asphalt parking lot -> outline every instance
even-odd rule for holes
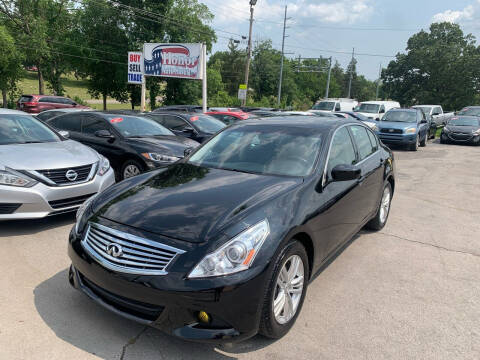
[[[350,244],[310,285],[302,312],[292,330],[282,339],[274,342],[258,336],[240,344],[217,346],[184,342],[111,314],[70,287],[67,280],[69,261],[66,252],[67,235],[74,221],[73,214],[43,220],[0,223],[0,359],[293,359],[480,359],[480,147],[443,145],[431,143],[417,152],[395,151],[397,166],[397,185],[388,225],[379,233],[361,232]]]

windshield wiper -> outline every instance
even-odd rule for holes
[[[238,169],[224,168],[225,170],[237,172],[243,173],[252,174],[258,175],[262,173],[251,171]]]
[[[21,143],[22,144],[28,144],[39,143],[43,143],[43,141],[26,141]]]

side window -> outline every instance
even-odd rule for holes
[[[81,125],[80,118],[74,115],[66,115],[55,118],[53,124],[50,122],[51,125],[60,130],[64,130],[72,132],[80,132],[81,130]]]
[[[385,113],[385,106],[383,105],[381,105],[380,110],[379,109],[380,113]]]
[[[101,130],[109,130],[108,126],[103,119],[98,118],[89,116],[87,116],[82,118],[82,133],[90,135],[94,135],[95,132]]]
[[[335,111],[340,111],[341,110],[340,103],[336,103],[335,107]]]
[[[371,145],[372,143],[373,152],[377,151],[379,147],[378,145],[378,141],[376,136],[372,131],[368,130],[367,131],[368,135],[370,139]]]
[[[225,124],[230,125],[236,122],[237,119],[235,117],[227,115],[223,116],[223,119],[219,119],[222,120]]]
[[[43,103],[50,103],[54,102],[51,97],[43,97],[41,98],[40,98],[38,102]]]
[[[179,117],[170,115],[165,115],[165,126],[170,129],[180,131],[189,126],[187,122]]]
[[[374,152],[369,136],[367,132],[368,130],[362,126],[351,126],[351,130],[353,135],[354,140],[357,146],[359,153],[359,161],[361,161],[370,155]]]
[[[440,107],[436,107],[435,109],[434,107],[433,114],[434,115],[440,115],[442,112]]]
[[[350,165],[354,164],[356,160],[356,156],[352,141],[349,133],[346,127],[343,127],[336,132],[332,140],[328,162],[327,169],[327,175],[330,176],[332,170],[335,166],[340,165]]]

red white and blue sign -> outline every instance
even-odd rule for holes
[[[144,43],[144,76],[154,76],[169,77],[191,79],[202,79],[202,66],[201,62],[202,54],[202,44],[172,44]]]
[[[143,54],[140,52],[128,52],[128,83],[133,84],[142,84],[143,76],[142,68],[143,62]]]

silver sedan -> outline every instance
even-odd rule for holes
[[[1,109],[0,114],[0,220],[41,218],[47,216],[76,210],[89,197],[105,189],[114,183],[114,174],[108,160],[94,150],[77,142],[68,139],[68,133],[58,133],[30,115],[20,111]]]

